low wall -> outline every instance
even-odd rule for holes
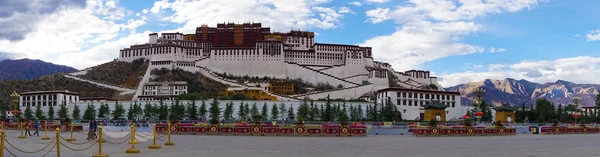
[[[164,133],[169,128],[172,134],[197,135],[235,135],[272,136],[366,136],[367,130],[366,126],[334,125],[272,125],[268,124],[256,125],[251,125],[247,124],[243,125],[222,125],[200,124],[176,124],[172,125],[162,124],[156,124],[156,131]]]
[[[416,127],[411,129],[414,136],[499,136],[512,135],[516,135],[516,128],[496,127]]]

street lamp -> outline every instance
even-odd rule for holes
[[[581,98],[577,97],[573,97],[575,98],[572,98],[572,101],[575,107],[575,111],[572,115],[573,119],[574,117],[576,121],[577,124],[578,122],[578,120],[581,115],[582,114],[578,113],[578,106],[581,101]]]
[[[14,92],[10,95],[12,101],[12,105],[10,105],[9,109],[10,109],[12,114],[14,115],[19,114],[18,111],[20,110],[18,110],[20,99],[20,93],[19,95],[16,91],[12,91]]]

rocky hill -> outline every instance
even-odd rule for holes
[[[530,82],[526,80],[517,80],[509,78],[503,80],[486,79],[486,80],[479,82],[473,82],[459,85],[447,88],[446,89],[450,91],[455,91],[458,89],[462,95],[463,104],[470,104],[476,97],[475,91],[479,88],[485,89],[486,93],[482,96],[486,101],[497,105],[499,104],[508,102],[512,105],[521,105],[525,103],[527,107],[534,103],[537,98],[545,98],[556,104],[569,104],[574,96],[582,98],[581,106],[594,106],[595,98],[598,93],[598,89],[600,89],[600,85],[590,84],[577,84],[563,80],[559,80],[555,82],[546,83],[542,84]]]
[[[37,91],[60,90],[67,90],[79,93],[81,97],[113,97],[119,93],[117,91],[110,89],[100,87],[93,84],[78,81],[64,77],[60,72],[56,74],[50,75],[31,80],[8,80],[0,82],[0,105],[8,103],[10,99],[9,95],[14,91],[19,92]]]
[[[82,78],[96,81],[107,84],[114,85],[123,86],[131,88],[137,88],[139,83],[144,75],[149,65],[149,60],[139,59],[132,62],[126,62],[114,61],[105,63],[91,68],[83,75],[81,75]]]
[[[56,73],[63,72],[67,73],[76,71],[77,69],[70,67],[62,65],[58,65],[46,62],[39,60],[23,59],[15,60],[10,60],[6,60],[0,61],[0,81],[7,80],[30,80],[38,78],[42,76],[49,75]]]

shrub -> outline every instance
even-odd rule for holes
[[[436,127],[438,124],[437,120],[435,119],[433,119],[428,122],[428,126],[432,127]]]
[[[468,118],[467,118],[463,120],[463,125],[465,126],[469,126],[467,127],[472,126],[473,120],[474,119]]]

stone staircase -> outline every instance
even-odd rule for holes
[[[111,85],[106,83],[102,83],[95,81],[90,80],[81,78],[68,74],[62,76],[72,79],[79,81],[85,82],[100,86],[106,88],[113,89],[118,91],[122,91],[121,95],[132,94],[133,94],[137,91],[134,89],[133,89],[126,87],[114,85]]]

